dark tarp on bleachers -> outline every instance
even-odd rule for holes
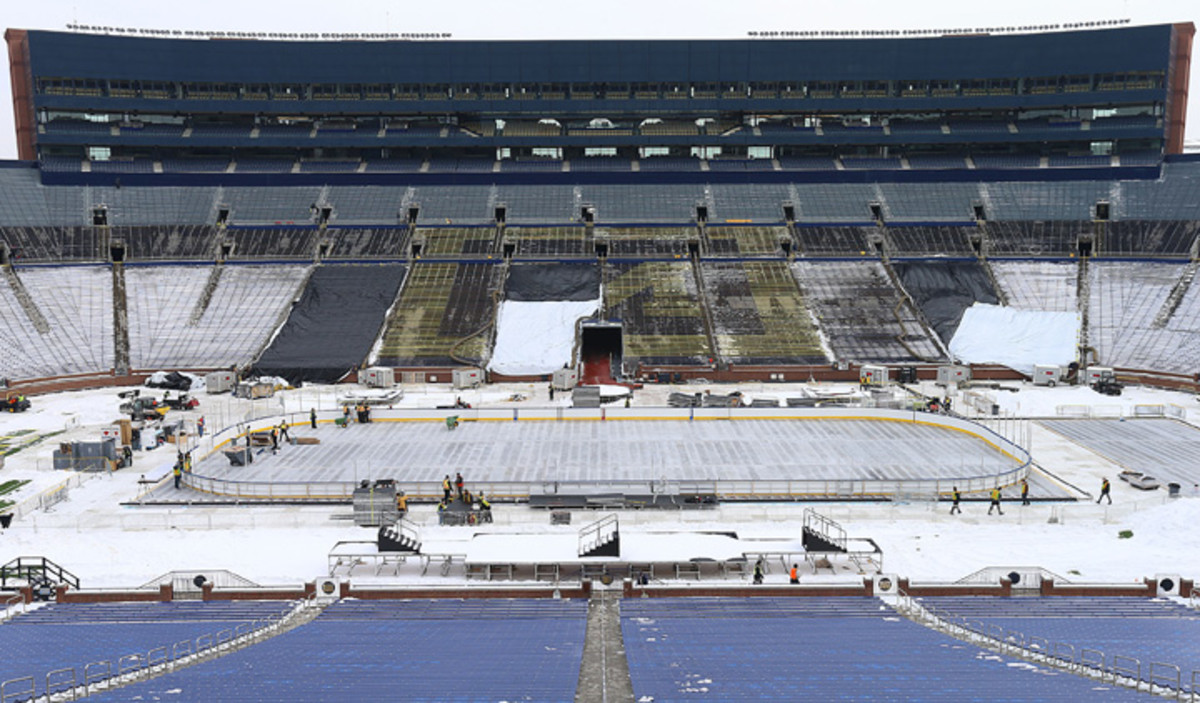
[[[511,266],[505,286],[505,296],[507,300],[535,302],[542,301],[584,301],[595,300],[600,297],[600,269],[595,263],[557,263],[553,264],[515,264]]]
[[[975,261],[957,262],[906,262],[893,264],[895,271],[906,291],[919,306],[930,324],[945,343],[949,343],[957,329],[965,310],[976,302],[995,305],[1000,303],[987,274]]]
[[[342,378],[366,357],[377,337],[406,272],[404,265],[326,265],[317,267],[309,279],[300,299],[292,309],[286,323],[253,367],[253,372],[260,375],[280,376],[291,382],[303,381],[333,383]]]

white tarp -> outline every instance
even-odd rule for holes
[[[589,317],[599,309],[600,301],[556,301],[530,302],[506,300],[500,304],[495,344],[488,369],[499,374],[512,375],[548,374],[571,362],[571,354],[575,339],[575,322],[581,318]]]
[[[990,363],[1003,365],[1027,375],[1032,374],[1034,364],[1054,364],[1065,365],[1076,359],[1080,322],[1078,313],[1022,310],[1000,306],[976,303],[967,309],[949,347],[953,356],[963,363]]]

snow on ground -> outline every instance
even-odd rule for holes
[[[1031,376],[1035,364],[1055,364],[1064,366],[1076,358],[1080,320],[1078,313],[1026,310],[978,303],[967,309],[948,347],[954,357],[967,364],[1000,364]]]
[[[641,534],[639,558],[669,560],[692,551],[712,551],[712,538],[699,533],[732,532],[744,543],[795,544],[807,506],[840,522],[851,537],[871,537],[882,547],[884,570],[920,581],[955,581],[983,567],[1043,567],[1068,579],[1086,582],[1131,582],[1160,573],[1200,576],[1200,497],[1168,498],[1162,490],[1144,494],[1114,479],[1112,507],[1091,502],[1102,476],[1115,476],[1119,467],[1024,418],[1056,416],[1060,406],[1086,406],[1098,414],[1131,413],[1134,405],[1176,406],[1190,416],[1200,414],[1195,395],[1131,387],[1120,398],[1105,397],[1085,388],[1036,388],[1016,382],[1002,384],[1018,391],[988,390],[999,406],[1011,433],[1027,438],[1038,466],[1085,499],[1072,503],[1007,504],[1004,516],[987,516],[986,502],[964,502],[962,516],[949,516],[946,503],[725,504],[713,510],[673,512],[631,511],[619,513],[623,533]],[[155,479],[166,476],[174,457],[169,448],[137,453],[133,468],[109,474],[71,474],[51,469],[50,455],[60,441],[95,437],[99,427],[119,418],[115,388],[35,397],[29,413],[0,415],[0,437],[21,430],[58,434],[6,457],[0,480],[29,479],[32,483],[3,498],[28,504],[43,493],[67,482],[67,499],[46,510],[32,510],[0,535],[0,564],[19,556],[47,556],[82,578],[85,587],[136,587],[168,571],[227,569],[265,585],[294,584],[327,575],[327,553],[340,541],[374,541],[374,529],[353,527],[348,506],[208,507],[123,506]],[[473,555],[526,553],[548,535],[570,543],[579,528],[608,512],[575,513],[571,527],[550,526],[548,513],[521,506],[496,505],[494,525],[467,528],[439,527],[432,506],[419,505],[411,512],[428,550]],[[180,415],[192,421],[203,412],[212,430],[252,414],[332,409],[349,387],[311,386],[256,401],[200,394],[201,409]],[[456,395],[479,407],[569,406],[569,393],[549,400],[545,383],[496,385],[460,392],[441,386],[407,386],[398,407],[432,407],[452,403]],[[670,391],[724,393],[737,389],[750,398],[853,393],[857,387],[847,384],[751,384],[650,385],[633,393],[633,405],[664,406]],[[461,576],[441,577],[435,567],[423,579],[414,565],[367,579],[463,585]],[[834,576],[804,576],[808,579],[858,579],[856,571],[842,571]],[[672,538],[648,537],[672,532],[689,533]],[[1132,538],[1121,539],[1121,530],[1132,530]],[[476,533],[491,535],[473,544]],[[925,392],[942,392],[926,382]]]
[[[576,336],[575,323],[582,318],[589,317],[599,309],[601,300],[590,301],[542,301],[534,302],[505,300],[500,303],[497,321],[496,339],[488,369],[497,373],[509,375],[529,375],[550,373],[570,363]]]

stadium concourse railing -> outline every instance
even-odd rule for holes
[[[971,642],[1000,653],[1060,669],[1074,674],[1095,678],[1099,681],[1175,700],[1200,701],[1200,670],[1192,670],[1189,677],[1182,668],[1172,663],[1153,661],[1144,662],[1137,658],[1035,636],[1027,636],[1022,632],[1001,626],[945,612],[927,603],[919,603],[909,596],[900,596],[894,605],[898,610],[915,620],[961,640]]]
[[[1012,467],[992,473],[950,477],[898,479],[864,479],[684,480],[653,478],[638,480],[471,481],[472,490],[485,492],[491,500],[524,501],[535,495],[622,492],[673,495],[712,495],[723,501],[789,500],[823,498],[854,499],[922,498],[932,500],[949,495],[954,487],[967,494],[1012,485],[1027,477],[1032,461],[1026,449],[979,423],[953,416],[926,412],[873,408],[637,408],[421,409],[372,409],[371,422],[434,422],[448,424],[448,418],[457,418],[459,422],[533,422],[710,421],[867,420],[932,425],[974,436],[1012,460]],[[357,482],[246,481],[187,473],[182,478],[183,484],[196,491],[237,501],[308,501],[349,502]],[[245,440],[248,435],[271,430],[282,422],[305,427],[310,420],[307,412],[254,418],[223,428],[193,448],[206,457]],[[411,500],[437,501],[442,495],[440,480],[396,482],[397,489],[405,492]],[[370,469],[372,479],[391,478],[389,466],[381,465]],[[343,414],[325,411],[318,414],[318,422],[332,424]],[[428,475],[436,476],[448,467],[429,467]]]
[[[291,612],[282,616],[269,616],[240,623],[235,626],[189,639],[82,665],[56,669],[41,676],[24,676],[0,682],[0,703],[13,703],[31,701],[75,700],[164,674],[189,665],[225,655],[274,636],[289,628],[291,623],[299,619],[300,613],[315,607],[311,601],[300,601]]]

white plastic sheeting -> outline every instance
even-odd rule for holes
[[[137,369],[204,367],[222,368],[251,361],[274,329],[281,314],[295,297],[310,267],[304,265],[269,266],[249,265],[226,265],[202,315],[193,322],[191,318],[212,272],[212,266],[163,266],[131,268],[127,272],[130,354],[131,367]]]
[[[552,301],[538,302],[504,301],[500,304],[495,344],[488,368],[494,372],[507,375],[529,375],[550,373],[571,362],[571,354],[575,340],[575,322],[581,318],[589,317],[600,308],[599,299],[590,301]]]
[[[44,335],[37,331],[7,280],[0,278],[0,377],[23,379],[85,373],[105,372],[113,368],[115,362],[113,322],[112,273],[107,266],[69,266],[22,269],[19,274],[32,301],[50,326]]]
[[[1000,364],[1028,375],[1032,373],[1034,364],[1068,364],[1076,358],[1076,351],[1081,323],[1077,313],[1026,310],[976,303],[966,310],[956,333],[950,343],[950,350],[953,356],[963,363]]]

